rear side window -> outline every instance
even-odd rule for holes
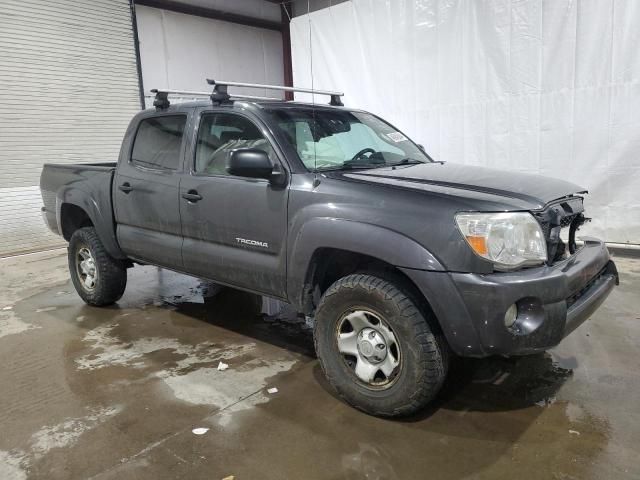
[[[180,151],[186,119],[184,115],[164,116],[149,118],[141,121],[136,134],[132,151],[131,162],[141,167],[168,170],[174,170],[178,168],[180,157]]]

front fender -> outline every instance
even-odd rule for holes
[[[126,259],[125,255],[121,250],[116,239],[110,194],[110,188],[107,192],[109,196],[106,199],[102,190],[92,193],[76,186],[70,185],[59,190],[56,197],[56,215],[59,232],[63,232],[62,208],[64,204],[74,205],[82,209],[88,216],[93,224],[100,239],[108,253],[113,257],[119,259]]]
[[[370,256],[395,266],[415,269],[435,271],[444,271],[444,267],[432,253],[412,239],[392,230],[375,225],[361,222],[327,217],[308,220],[290,243],[288,266],[288,298],[299,306],[303,306],[304,285],[309,265],[315,251],[321,248],[333,248]]]

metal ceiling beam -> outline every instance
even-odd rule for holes
[[[175,12],[203,17],[254,27],[267,29],[281,32],[284,29],[282,23],[223,11],[220,10],[186,4],[173,0],[135,0],[135,4],[145,6],[163,9]]]

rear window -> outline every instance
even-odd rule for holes
[[[178,168],[183,134],[187,116],[181,115],[175,116],[164,116],[149,118],[141,121],[136,134],[132,151],[131,162],[141,167],[168,170],[174,170]]]

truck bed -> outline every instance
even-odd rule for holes
[[[71,164],[53,163],[45,163],[43,168],[50,167],[54,167],[64,169],[75,169],[80,168],[92,171],[98,171],[113,170],[117,167],[117,162],[101,162],[96,163],[75,163]]]
[[[60,216],[59,206],[63,203],[82,205],[89,212],[93,211],[108,212],[111,220],[113,209],[111,192],[113,177],[117,162],[104,162],[102,163],[87,163],[67,164],[45,163],[40,179],[40,188],[43,201],[42,213],[47,226],[56,234],[64,236],[63,228],[57,220]]]

